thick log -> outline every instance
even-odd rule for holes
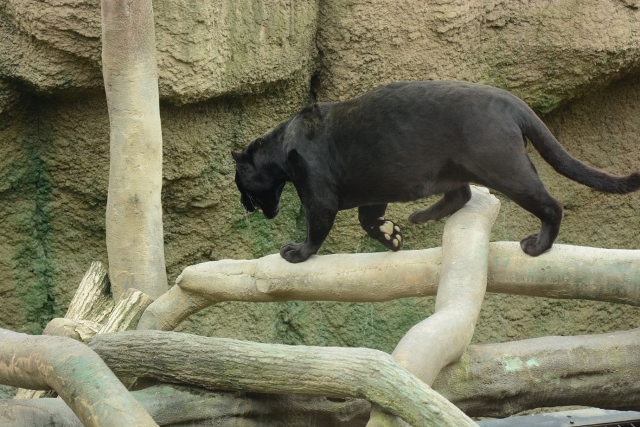
[[[440,277],[441,247],[423,250],[362,254],[348,254],[313,256],[306,262],[294,265],[287,262],[276,254],[253,260],[225,260],[208,262],[187,267],[177,279],[177,284],[151,304],[140,319],[138,329],[172,330],[187,317],[211,305],[225,301],[247,301],[258,302],[300,300],[340,301],[351,302],[378,302],[407,297],[435,295]],[[489,258],[487,292],[565,299],[583,299],[640,306],[640,250],[606,249],[555,244],[550,251],[538,257],[531,257],[523,253],[518,242],[494,242],[489,244]]]
[[[640,410],[640,330],[636,330],[589,336],[561,337],[546,337],[499,344],[471,345],[460,360],[444,368],[434,382],[433,388],[470,416],[506,417],[527,409],[560,405],[589,405],[602,408],[624,410]],[[156,400],[153,396],[155,392],[150,391],[148,401],[140,397],[139,392],[132,393],[150,412],[161,426],[164,420],[156,417],[158,412],[176,416],[165,420],[173,422],[194,420],[213,408],[222,414],[218,420],[221,425],[233,425],[232,420],[239,417],[260,419],[267,426],[279,417],[292,420],[290,425],[295,426],[295,420],[305,413],[322,425],[346,426],[355,427],[365,425],[370,405],[361,399],[353,399],[346,402],[283,395],[270,397],[256,394],[240,394],[216,392],[208,396],[201,394],[201,400],[178,393],[172,398],[173,392],[166,388]],[[20,412],[37,413],[46,410],[54,420],[59,410],[26,400]],[[0,402],[0,419],[7,420],[8,411],[16,411],[13,401]],[[14,426],[45,425],[38,422],[30,424],[20,422]],[[301,425],[315,425],[311,422],[303,421]],[[328,418],[332,422],[320,423]],[[38,399],[48,401],[56,399]]]
[[[403,368],[388,354],[371,349],[294,346],[255,343],[235,340],[203,337],[180,333],[153,331],[131,331],[95,336],[90,345],[118,376],[143,378],[150,377],[163,382],[176,382],[196,385],[215,390],[232,390],[281,394],[300,393],[336,397],[363,397],[415,426],[476,426],[472,421],[445,399]]]
[[[46,390],[52,389],[56,391],[82,422],[85,427],[118,425],[135,426],[153,426],[157,425],[136,400],[132,396],[98,356],[85,345],[70,338],[47,336],[33,336],[0,329],[0,383],[23,388]]]
[[[155,298],[167,290],[164,250],[161,198],[162,174],[162,139],[158,96],[155,33],[151,0],[102,0],[102,64],[110,123],[110,162],[109,183],[106,216],[106,237],[109,262],[109,274],[115,299],[119,299],[129,288],[135,288]]]
[[[505,343],[470,346],[459,362],[444,368],[434,382],[434,388],[471,416],[505,417],[524,410],[538,407],[580,405],[607,409],[640,410],[640,329],[598,335],[545,337]]]

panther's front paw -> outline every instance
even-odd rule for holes
[[[280,251],[280,255],[286,260],[292,263],[297,263],[305,261],[312,255],[315,254],[315,251],[311,250],[307,244],[303,243],[291,243],[281,247]]]
[[[394,251],[397,251],[401,249],[403,245],[403,236],[399,226],[393,222],[388,220],[384,220],[384,218],[379,218],[379,224],[371,226],[367,231],[369,236],[379,241],[386,247]]]

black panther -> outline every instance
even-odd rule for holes
[[[280,251],[282,257],[293,263],[304,261],[317,252],[331,229],[338,211],[357,207],[360,224],[369,235],[396,252],[404,243],[399,226],[383,217],[388,203],[410,201],[436,194],[443,194],[442,198],[430,207],[413,212],[409,218],[412,224],[438,220],[459,210],[471,198],[470,183],[476,183],[497,190],[540,219],[541,230],[524,238],[520,243],[524,252],[536,257],[550,248],[558,234],[563,214],[563,206],[547,192],[526,152],[527,139],[557,172],[572,180],[603,192],[623,194],[640,189],[640,172],[618,177],[585,165],[565,151],[545,125],[523,101],[506,91],[488,86],[456,81],[394,82],[353,99],[334,103],[316,103],[252,142],[240,153],[231,153],[236,162],[236,181],[243,205],[249,213],[259,208],[269,220],[278,214],[280,195],[286,182],[291,180],[300,198],[307,220],[307,239],[303,242],[284,245]]]

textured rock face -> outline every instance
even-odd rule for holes
[[[538,111],[549,112],[560,104],[584,92],[599,87],[638,68],[640,57],[640,15],[633,4],[621,1],[601,2],[597,0],[552,2],[495,0],[418,2],[404,1],[383,7],[376,1],[358,0],[323,2],[320,12],[318,46],[324,54],[320,90],[322,97],[334,99],[350,97],[385,82],[422,79],[454,79],[481,82],[511,90]]]
[[[162,97],[179,104],[199,101],[234,92],[250,92],[264,85],[290,78],[305,71],[309,66],[314,54],[313,40],[315,36],[317,9],[315,1],[291,2],[280,0],[271,0],[251,2],[220,1],[212,2],[188,2],[169,0],[154,3],[157,43],[160,93]],[[2,37],[9,41],[0,52],[3,62],[0,74],[24,82],[39,92],[50,93],[65,89],[102,89],[102,79],[100,68],[101,51],[100,30],[100,2],[85,0],[62,0],[47,2],[35,0],[9,0],[0,10],[3,22],[1,27]]]
[[[278,251],[279,245],[304,238],[305,224],[294,189],[286,186],[281,214],[272,221],[244,215],[233,181],[233,163],[228,151],[242,148],[247,142],[295,113],[316,95],[319,100],[345,99],[389,81],[452,78],[488,83],[512,90],[541,112],[564,146],[580,159],[616,174],[640,169],[640,72],[640,11],[635,1],[504,1],[376,2],[363,0],[315,2],[256,1],[252,2],[181,2],[155,1],[164,149],[163,202],[167,267],[171,283],[185,266],[212,259],[257,257]],[[51,316],[62,315],[82,275],[92,260],[106,261],[104,223],[108,170],[108,119],[101,78],[98,1],[78,0],[10,0],[0,3],[0,321],[1,327],[37,333]],[[390,351],[407,329],[433,311],[432,299],[409,299],[382,304],[292,303],[274,304],[222,304],[190,319],[181,329],[224,336],[274,342],[364,346]],[[640,321],[630,308],[574,301],[552,301],[490,295],[485,302],[475,339],[478,343],[552,334],[587,333],[640,326]],[[557,175],[532,151],[533,162],[552,193],[566,205],[559,243],[638,249],[640,195],[616,196],[599,194]],[[342,212],[321,253],[378,251],[383,249],[359,228],[354,210]],[[406,249],[439,246],[443,223],[411,227],[406,219],[410,212],[436,199],[389,207],[389,216],[403,224]],[[493,240],[517,240],[538,228],[538,222],[515,204],[505,199],[494,227]]]

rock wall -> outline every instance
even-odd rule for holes
[[[640,100],[640,4],[634,1],[490,1],[384,2],[353,0],[287,2],[283,0],[227,2],[155,2],[164,150],[163,198],[167,268],[171,282],[185,266],[212,259],[257,257],[277,251],[280,245],[304,237],[305,225],[296,194],[289,184],[284,191],[282,213],[273,221],[244,213],[233,181],[233,163],[229,153],[294,114],[311,100],[341,100],[394,80],[457,79],[487,83],[513,91],[537,110],[569,151],[590,164],[620,174],[640,169]],[[62,315],[78,283],[92,259],[106,262],[104,219],[108,173],[108,116],[100,77],[99,2],[84,0],[9,0],[0,4],[0,297],[0,327],[37,333],[51,317]],[[303,303],[221,304],[189,319],[180,329],[205,334],[273,342],[374,347],[390,352],[407,329],[433,311],[433,299],[419,298],[376,304]],[[557,301],[489,295],[483,309],[475,342],[500,341],[551,334],[589,333],[640,326],[632,308],[578,301]],[[566,205],[565,219],[558,243],[640,249],[640,195],[616,196],[599,194],[557,175],[532,151],[531,158],[551,192]],[[342,212],[321,253],[380,251],[384,248],[361,232],[354,210]],[[407,215],[432,200],[393,205],[388,214],[403,224],[407,249],[439,246],[443,223],[421,226],[408,225]],[[496,240],[516,240],[538,228],[537,220],[505,198],[492,236]]]

